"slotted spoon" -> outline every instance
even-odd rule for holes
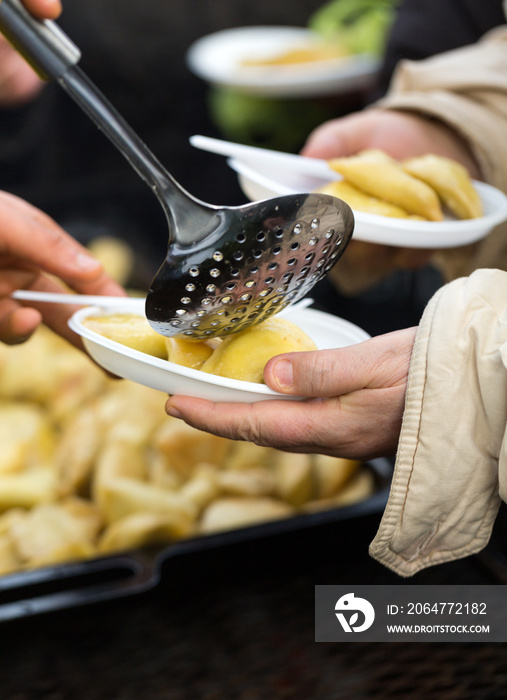
[[[165,211],[170,229],[167,256],[155,276],[147,295],[145,311],[148,320],[154,329],[163,335],[202,338],[226,335],[256,324],[301,298],[323,277],[342,255],[352,235],[354,220],[350,208],[342,201],[323,194],[300,194],[285,196],[236,207],[214,206],[198,200],[180,186],[77,65],[81,55],[79,50],[54,22],[35,20],[18,0],[0,0],[0,31],[45,79],[54,78],[113,143],[153,191]]]

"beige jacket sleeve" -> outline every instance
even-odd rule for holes
[[[501,499],[507,499],[507,273],[497,270],[478,270],[469,277],[457,279],[439,290],[430,302],[422,318],[413,351],[402,430],[390,496],[377,534],[369,549],[372,556],[402,576],[409,576],[426,567],[464,557],[480,551],[488,542]]]
[[[411,111],[446,123],[463,136],[470,146],[482,171],[482,179],[507,193],[507,24],[490,31],[476,44],[449,52],[418,62],[402,61],[397,69],[387,96],[372,106],[388,109]],[[495,267],[507,270],[507,226],[503,225],[478,244],[462,249],[450,250],[436,256],[436,262],[441,268],[446,279],[450,280],[482,267]]]
[[[507,140],[505,136],[507,125],[507,24],[488,33],[476,44],[452,51],[418,62],[402,61],[397,69],[387,96],[375,105],[387,108],[415,111],[426,116],[436,118],[448,124],[464,136],[474,152],[486,181],[507,192]]]

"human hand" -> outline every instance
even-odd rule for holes
[[[41,79],[25,60],[1,34],[0,37],[0,107],[16,107],[31,100],[38,94],[44,83]],[[35,16],[41,19],[56,19],[61,11],[60,0],[24,0],[25,7]]]
[[[378,109],[370,109],[324,123],[311,134],[302,151],[303,155],[326,159],[342,156],[350,156],[367,149],[381,149],[397,160],[432,153],[458,161],[465,166],[473,178],[480,179],[480,172],[477,164],[465,141],[454,131],[441,122],[423,117],[413,113]],[[435,252],[429,249],[414,249],[375,245],[352,240],[340,265],[331,276],[339,287],[341,277],[343,286],[348,289],[355,283],[365,287],[369,279],[373,283],[389,274],[395,268],[416,269],[426,264]]]
[[[79,306],[54,304],[29,304],[15,301],[10,296],[15,289],[28,289],[57,292],[66,290],[60,280],[77,292],[89,294],[124,295],[124,290],[103,272],[100,262],[91,256],[88,251],[60,228],[51,218],[14,195],[0,192],[0,341],[10,344],[22,342],[28,338],[42,321],[80,348],[81,341],[67,326],[67,319]]]
[[[23,4],[29,12],[40,19],[56,19],[61,14],[62,8],[60,0],[23,0]]]
[[[410,328],[372,338],[362,343],[339,349],[284,354],[272,358],[265,367],[264,378],[267,386],[283,393],[312,397],[304,401],[269,400],[250,404],[230,403],[217,403],[189,397],[171,396],[165,406],[168,414],[182,419],[191,426],[223,437],[248,441],[293,452],[319,453],[354,459],[366,459],[395,453],[400,433],[411,354],[417,329]]]
[[[432,153],[459,161],[468,171],[472,178],[480,179],[479,168],[467,144],[460,135],[442,122],[413,113],[372,108],[326,122],[315,129],[310,135],[302,150],[302,154],[307,156],[327,159],[342,156],[350,156],[367,149],[381,149],[397,160]]]

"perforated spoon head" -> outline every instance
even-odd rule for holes
[[[214,232],[195,244],[182,246],[175,243],[169,245],[167,256],[153,281],[146,300],[146,315],[152,327],[162,335],[198,339],[227,335],[257,324],[302,298],[338,261],[352,237],[354,222],[352,211],[344,202],[328,195],[314,193],[289,195],[237,207],[215,209],[218,221]]]

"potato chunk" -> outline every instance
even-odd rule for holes
[[[259,523],[287,517],[294,512],[290,505],[278,499],[267,497],[224,497],[214,501],[204,512],[200,525],[200,533],[209,533],[255,525]]]
[[[205,341],[195,341],[178,338],[166,338],[167,358],[170,362],[193,369],[200,369],[203,363],[210,357],[213,352],[213,346],[209,343]]]
[[[262,383],[264,367],[270,358],[281,353],[317,349],[315,343],[299,328],[291,322],[281,318],[270,318],[262,323],[227,337],[223,341],[201,367],[202,371],[221,376],[251,382]]]
[[[46,460],[52,455],[56,439],[56,434],[42,408],[34,404],[25,404],[21,402],[0,402],[0,475],[20,472],[29,466],[36,465]]]
[[[402,163],[405,172],[424,181],[434,189],[448,208],[460,219],[470,219],[482,216],[482,205],[479,195],[475,189],[466,169],[459,163],[450,159],[430,154],[407,160]]]
[[[438,196],[434,190],[423,181],[412,176],[405,172],[400,163],[388,157],[380,157],[376,151],[372,153],[366,152],[355,156],[330,159],[329,166],[342,175],[351,184],[370,195],[397,205],[411,214],[417,215],[432,221],[442,221],[443,215]]]
[[[321,187],[317,191],[321,193],[328,194],[343,200],[353,209],[357,211],[395,218],[413,218],[410,214],[400,207],[396,205],[363,192],[345,180],[331,182]]]
[[[91,330],[109,339],[141,352],[163,359],[167,359],[165,337],[153,330],[145,317],[126,313],[117,313],[100,316],[90,316],[83,321],[84,325]]]

